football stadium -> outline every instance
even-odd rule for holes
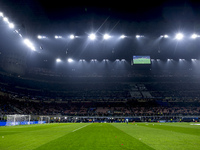
[[[97,2],[87,1],[74,2],[35,0],[1,0],[0,5],[0,150],[126,150],[199,150],[200,138],[200,15],[200,2],[189,0],[181,1],[177,0],[153,1],[142,0],[137,2],[123,1],[112,2],[106,1]]]

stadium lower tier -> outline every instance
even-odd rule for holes
[[[200,108],[199,103],[192,102],[184,103],[179,102],[175,103],[165,102],[161,103],[160,101],[138,102],[131,101],[125,102],[79,102],[57,103],[54,102],[50,103],[43,102],[25,101],[20,101],[16,99],[3,95],[5,96],[0,96],[0,112],[1,120],[5,120],[6,115],[15,114],[23,114],[28,115],[35,116],[34,120],[38,120],[38,117],[42,115],[54,117],[53,122],[57,120],[67,122],[75,121],[84,122],[84,117],[88,117],[104,119],[105,122],[105,118],[115,118],[113,119],[108,119],[111,121],[118,120],[126,117],[131,118],[135,121],[139,121],[162,120],[168,120],[175,119],[176,121],[188,117],[191,118],[191,116],[197,120],[200,115]],[[59,116],[61,118],[56,118]],[[139,120],[136,119],[139,118]]]

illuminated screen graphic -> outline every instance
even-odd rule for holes
[[[151,64],[151,61],[150,56],[133,56],[133,64]]]

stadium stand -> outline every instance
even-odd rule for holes
[[[176,75],[172,78],[171,75],[157,75],[135,74],[126,78],[120,77],[72,77],[68,79],[69,77],[61,77],[59,76],[53,77],[54,79],[61,78],[66,78],[65,82],[60,82],[59,79],[48,82],[46,78],[47,74],[41,76],[46,77],[40,79],[34,78],[30,78],[30,76],[24,76],[24,77],[12,75],[5,72],[1,72],[0,77],[0,96],[1,100],[0,107],[1,120],[5,119],[7,114],[29,114],[33,116],[33,119],[38,119],[38,115],[47,115],[51,116],[51,122],[56,122],[84,121],[83,117],[96,117],[105,120],[106,117],[114,117],[114,120],[110,119],[106,121],[115,121],[122,117],[128,117],[141,118],[137,121],[146,121],[169,120],[173,117],[177,121],[189,116],[195,117],[200,115],[199,94],[200,84],[195,78],[190,76]],[[57,116],[61,116],[59,120]],[[67,115],[68,119],[64,119]]]

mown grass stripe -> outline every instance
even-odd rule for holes
[[[59,150],[63,149],[74,150],[102,150],[102,149],[107,150],[107,149],[112,150],[120,150],[124,149],[135,150],[144,150],[142,149],[148,150],[152,150],[152,148],[143,143],[118,129],[109,124],[91,124],[90,126],[86,126],[80,130],[75,131],[77,132],[72,132],[66,135],[48,143],[41,146],[36,149],[37,150],[41,149],[44,150],[54,149]]]
[[[187,134],[195,135],[200,136],[200,128],[191,128],[189,123],[187,126],[172,126],[168,124],[160,124],[156,123],[154,124],[150,123],[149,125],[148,123],[148,126],[145,124],[138,124],[141,126],[149,127],[151,128],[155,128],[156,126],[156,129],[167,130],[167,131],[176,132]]]
[[[19,150],[25,150],[30,149],[30,150],[40,146],[53,140],[63,136],[82,126],[84,126],[84,124],[47,124],[49,125],[37,126],[38,125],[31,127],[24,126],[20,129],[20,131],[18,127],[14,128],[15,127],[7,127],[3,129],[7,130],[11,129],[12,131],[16,130],[21,132],[17,133],[9,135],[5,135],[3,139],[0,140],[0,150],[14,150],[12,149]],[[29,130],[26,129],[29,128]]]
[[[72,131],[73,132],[74,132],[83,128],[89,125],[89,124],[86,125],[81,127]]]
[[[137,139],[139,139],[146,144],[155,149],[160,150],[160,149],[165,150],[175,150],[179,149],[184,150],[199,150],[199,146],[200,140],[199,136],[195,135],[181,133],[179,132],[175,132],[167,130],[163,130],[161,129],[162,125],[153,123],[148,124],[146,123],[136,123],[134,124],[128,124],[130,125],[122,124],[111,124],[114,126],[125,132],[130,135]]]

